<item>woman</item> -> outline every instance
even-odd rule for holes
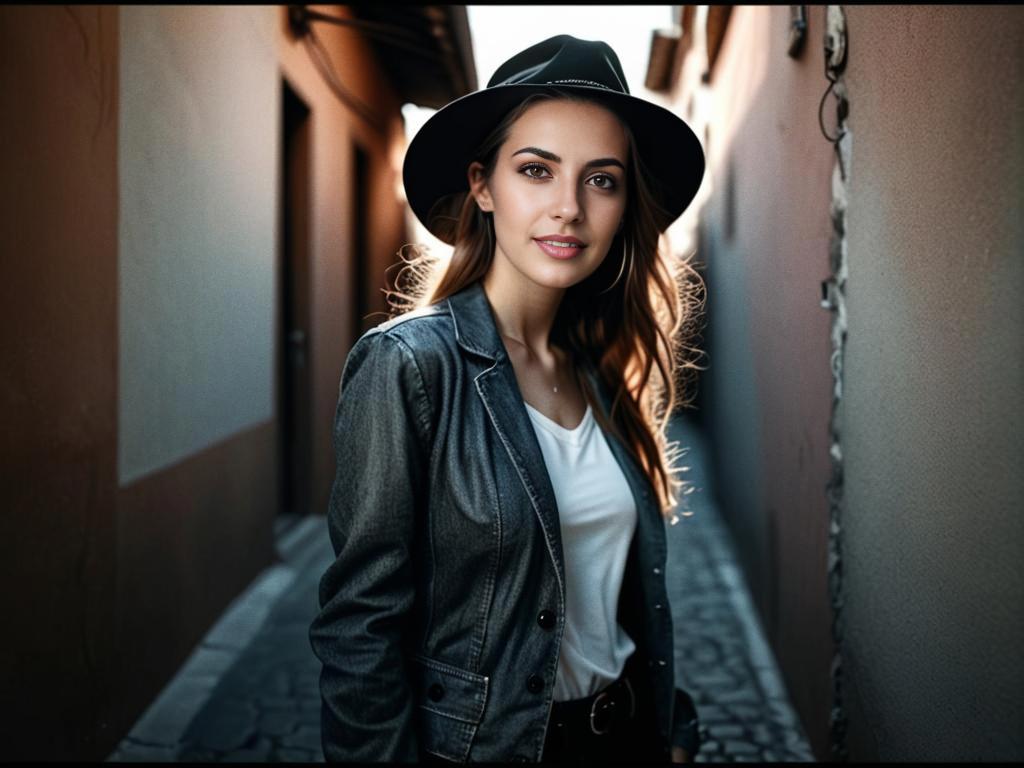
[[[455,247],[450,263],[428,291],[423,259],[410,265],[420,293],[403,297],[419,306],[364,334],[346,360],[335,424],[336,476],[327,520],[337,558],[320,581],[320,612],[311,626],[310,643],[322,663],[323,743],[326,759],[352,761],[686,761],[698,748],[696,714],[689,696],[674,686],[672,624],[665,587],[665,521],[677,488],[663,436],[679,353],[670,340],[681,323],[680,288],[657,252],[658,235],[691,202],[704,172],[703,154],[690,129],[668,111],[629,95],[618,59],[609,46],[562,35],[532,46],[500,66],[486,88],[449,104],[424,125],[408,149],[404,177],[409,202],[426,227]]]

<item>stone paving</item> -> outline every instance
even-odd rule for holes
[[[168,686],[107,761],[282,762],[323,762],[320,734],[319,660],[313,655],[308,639],[309,625],[317,609],[317,583],[333,555],[323,516],[306,519],[277,540],[282,563],[269,569],[247,593],[233,603]],[[242,637],[241,647],[229,648],[228,639]]]
[[[727,530],[716,509],[703,437],[683,419],[676,419],[670,435],[687,451],[678,463],[690,468],[683,476],[695,485],[687,501],[692,514],[668,528],[668,558],[666,576],[675,633],[676,683],[693,694],[705,739],[694,762],[814,762],[814,758],[787,694],[771,650],[764,637]]]
[[[318,609],[317,588],[319,578],[333,557],[324,519],[319,517],[300,554],[290,564],[297,571],[293,583],[279,598],[261,631],[222,681],[221,689],[188,728],[178,757],[180,761],[310,762],[323,760],[320,736],[319,660],[313,655],[308,638],[310,622]]]
[[[258,578],[249,592],[235,601],[179,673],[107,760],[112,761],[274,762],[323,762],[320,740],[318,678],[320,666],[308,643],[308,627],[317,609],[317,584],[333,555],[323,517],[313,517],[294,526],[278,541],[283,561]],[[678,419],[672,435],[689,448],[681,463],[691,468],[685,476],[696,484],[688,505],[694,514],[669,527],[668,588],[676,635],[676,682],[694,695],[705,738],[695,762],[814,761],[789,700],[751,603],[726,530],[715,509],[700,434]]]

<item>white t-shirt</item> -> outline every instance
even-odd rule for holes
[[[570,431],[526,403],[526,407],[534,427],[551,481],[558,508],[565,569],[566,618],[554,691],[555,702],[590,696],[618,678],[636,645],[617,622],[617,608],[628,551],[636,525],[637,511],[629,485],[588,405],[583,421]]]

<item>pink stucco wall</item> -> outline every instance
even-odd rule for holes
[[[1024,229],[1021,221],[1024,156],[1024,11],[1019,6],[847,7],[851,57],[845,78],[850,98],[852,148],[848,218],[847,340],[843,407],[845,471],[844,578],[850,755],[862,760],[1020,760],[1024,755],[1024,659],[1019,646],[1024,633],[1024,474],[1022,330],[1024,326]]]
[[[850,160],[846,185],[847,325],[839,419],[843,464],[842,532],[843,704],[849,723],[846,745],[853,760],[1015,760],[1024,755],[1024,663],[1020,654],[1024,545],[1021,415],[1024,264],[1021,207],[1024,143],[1024,12],[1013,6],[844,6],[847,21]],[[797,61],[786,56],[790,7],[736,6],[705,96],[712,187],[701,215],[701,260],[707,263],[709,369],[701,380],[704,416],[715,447],[721,501],[790,693],[818,758],[828,759],[831,640],[827,582],[830,374],[830,313],[819,307],[821,281],[829,277],[830,200],[834,153],[818,129],[818,104],[828,84],[823,71],[824,6],[810,7],[806,49]],[[697,50],[685,63],[677,103],[683,112],[700,86]],[[826,125],[835,130],[835,101],[827,100]]]

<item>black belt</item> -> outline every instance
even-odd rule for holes
[[[567,736],[580,735],[600,736],[609,733],[619,725],[628,722],[635,716],[637,704],[634,688],[625,672],[618,679],[595,694],[588,697],[553,703],[549,723],[549,729],[565,730]]]

